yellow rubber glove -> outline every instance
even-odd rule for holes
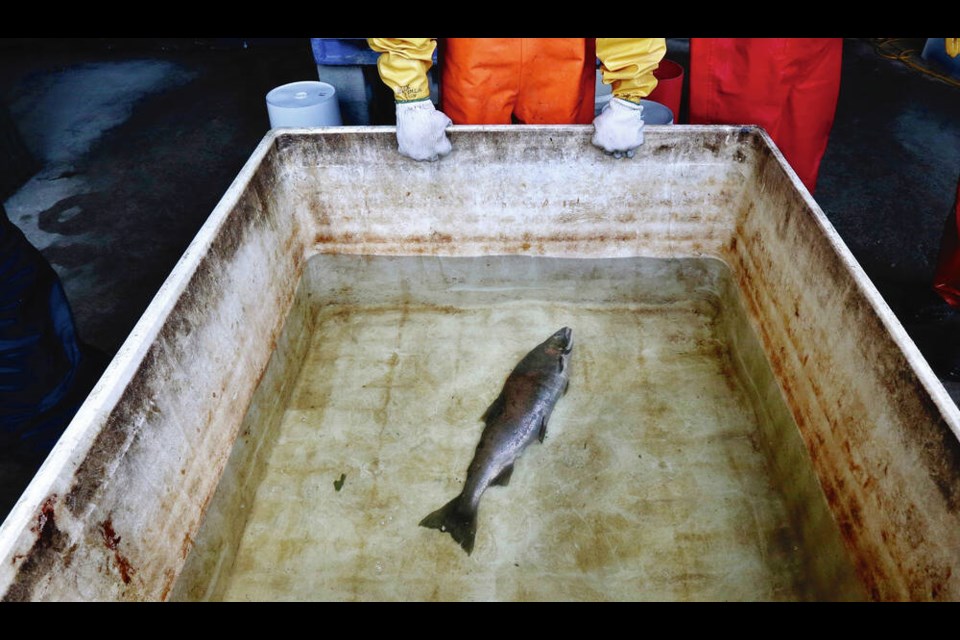
[[[597,38],[596,45],[597,56],[601,62],[602,79],[605,84],[612,84],[612,96],[638,104],[653,91],[657,84],[657,80],[653,74],[666,52],[666,42],[664,38]]]
[[[945,43],[946,51],[949,56],[953,58],[957,57],[960,52],[960,38],[945,38]]]
[[[378,59],[378,71],[383,82],[394,92],[395,100],[399,103],[428,99],[430,95],[427,73],[432,66],[432,56],[436,46],[436,38],[368,38],[367,42],[371,49],[381,54]]]

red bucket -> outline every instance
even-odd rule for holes
[[[666,105],[673,113],[675,122],[679,122],[679,114],[683,85],[684,69],[680,64],[663,58],[654,74],[659,82],[653,92],[649,95],[647,99]]]

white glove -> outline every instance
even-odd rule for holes
[[[643,143],[644,137],[643,133],[644,123],[642,116],[643,109],[642,105],[618,98],[613,97],[594,120],[595,132],[591,142],[616,158],[626,155],[629,159],[633,157],[635,149]]]
[[[445,131],[446,127],[451,125],[453,121],[441,111],[437,111],[429,99],[412,102],[396,103],[397,139],[399,152],[403,155],[419,161],[425,160],[435,161],[441,156],[448,154],[452,148]]]

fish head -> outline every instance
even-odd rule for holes
[[[557,376],[562,379],[569,377],[569,361],[573,348],[572,329],[564,327],[552,335],[527,354],[516,367],[512,375],[534,373],[543,380],[551,379]]]
[[[568,327],[563,327],[552,335],[544,344],[544,348],[552,354],[558,354],[569,355],[572,351],[573,344],[572,329]]]
[[[542,351],[545,357],[551,360],[557,360],[558,372],[565,376],[569,376],[569,359],[572,352],[573,344],[572,329],[568,327],[564,327],[556,332],[541,345]]]

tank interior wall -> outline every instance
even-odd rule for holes
[[[720,256],[734,229],[734,216],[751,170],[741,142],[756,134],[752,129],[723,128],[693,136],[664,127],[650,135],[644,153],[629,161],[616,160],[589,146],[589,127],[547,128],[547,135],[533,135],[529,129],[504,127],[492,135],[463,126],[450,134],[456,151],[438,163],[416,163],[396,153],[394,137],[388,133],[331,133],[311,137],[279,136],[276,148],[284,166],[292,168],[290,177],[314,226],[313,250],[326,253],[381,254],[495,255],[516,253],[575,257],[706,255]],[[349,189],[325,189],[326,184],[359,185]]]
[[[729,351],[731,364],[748,394],[757,413],[758,432],[753,443],[764,454],[772,481],[780,490],[794,534],[809,549],[799,578],[814,600],[825,601],[844,599],[864,600],[867,595],[851,561],[835,519],[825,498],[817,475],[807,455],[807,449],[771,367],[770,362],[747,311],[738,287],[732,280],[723,280],[722,285],[729,288],[719,297],[726,302],[721,310],[719,330]]]
[[[191,549],[212,550],[216,553],[189,553],[185,559],[184,566],[168,597],[176,601],[221,601],[225,576],[230,574],[247,520],[248,510],[252,505],[283,416],[283,412],[302,364],[314,326],[316,314],[309,295],[301,290],[305,284],[303,278],[286,319],[284,327],[261,380],[255,391],[225,467],[200,527],[192,541]]]
[[[847,249],[837,250],[840,241],[835,231],[816,216],[766,146],[757,145],[754,177],[744,183],[744,207],[727,250],[727,258],[783,393],[797,423],[827,499],[869,597],[884,600],[954,600],[960,597],[960,519],[960,452],[956,432],[956,410],[937,384],[924,383],[916,371],[927,369],[929,382],[935,377]],[[899,346],[893,336],[899,336],[906,348]]]

